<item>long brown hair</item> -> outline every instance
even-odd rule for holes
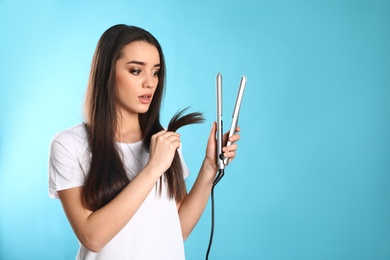
[[[118,123],[116,105],[116,62],[121,56],[124,47],[133,41],[142,41],[154,45],[159,53],[161,65],[158,76],[158,84],[148,111],[138,116],[143,136],[143,147],[149,152],[151,136],[159,131],[163,130],[160,120],[160,109],[164,91],[166,69],[164,56],[161,46],[155,37],[147,31],[138,27],[120,24],[112,27],[105,31],[98,42],[93,58],[86,96],[85,109],[86,125],[88,136],[89,147],[91,154],[90,168],[84,184],[83,195],[86,207],[93,211],[102,207],[112,200],[130,181],[124,167],[120,153],[117,149],[115,137]],[[174,198],[178,201],[182,200],[185,193],[185,188],[179,156],[177,152],[170,168],[164,173],[167,180],[168,192],[169,197]],[[192,123],[198,123],[204,121],[199,112],[183,116],[181,111],[173,118],[168,129],[174,131],[181,126]]]

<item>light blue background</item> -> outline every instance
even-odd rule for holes
[[[193,174],[188,179],[189,187],[193,183],[203,157],[205,144],[215,113],[215,76],[219,72],[223,73],[225,126],[229,124],[240,76],[246,74],[248,81],[240,118],[242,140],[236,160],[227,168],[225,177],[216,188],[216,229],[210,259],[390,259],[390,0],[272,1],[156,1],[22,1],[0,0],[0,259],[74,259],[78,245],[58,200],[49,199],[47,193],[47,160],[49,143],[55,133],[83,121],[82,106],[93,52],[100,35],[109,27],[118,23],[138,25],[152,32],[160,41],[165,52],[168,68],[167,89],[162,118],[164,123],[179,109],[190,105],[193,111],[203,111],[207,119],[206,124],[187,127],[181,130],[185,158]],[[210,232],[210,205],[185,244],[187,259],[204,259]]]

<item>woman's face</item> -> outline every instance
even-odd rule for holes
[[[134,41],[123,48],[121,58],[116,61],[116,77],[117,99],[118,110],[122,115],[129,114],[147,113],[158,83],[158,75],[160,68],[160,59],[158,50],[154,45],[141,41]]]

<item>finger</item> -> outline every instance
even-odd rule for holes
[[[224,144],[227,145],[228,145],[228,144],[226,140],[228,140],[230,142],[229,146],[230,145],[235,142],[236,142],[240,139],[240,135],[236,133],[237,134],[231,135],[233,136],[228,137],[227,133],[225,137],[224,135],[223,141],[224,139]]]
[[[167,132],[167,130],[162,130],[158,132],[153,135],[152,136],[153,139],[155,139],[160,136],[161,136]]]
[[[173,143],[175,142],[179,142],[180,144],[180,135],[174,134],[170,135],[165,137],[167,142]]]
[[[166,143],[167,144],[171,144],[177,149],[180,145],[181,141],[180,140],[180,134],[170,131],[168,131],[164,133],[157,137],[157,141],[160,142]]]
[[[236,151],[228,151],[223,153],[225,157],[232,159],[236,156]]]
[[[240,128],[237,128],[236,132],[231,136],[229,138],[229,132],[226,132],[223,136],[223,142],[226,143],[227,141],[227,140],[231,142],[231,143],[239,140],[240,138],[241,137],[237,134],[240,130]]]
[[[163,130],[159,132],[154,135],[155,138],[157,139],[157,138],[161,140],[163,140],[172,136],[180,137],[180,134],[170,131],[164,130]]]
[[[224,152],[227,152],[236,151],[238,147],[237,144],[231,144],[233,145],[226,146],[222,148],[223,153]]]
[[[215,141],[216,131],[216,122],[213,122],[212,127],[210,131],[210,134],[208,139],[208,143],[212,143],[210,142]]]
[[[179,133],[171,131],[165,130],[163,130],[159,132],[161,136],[167,136],[176,135],[180,135]]]
[[[160,137],[165,139],[169,142],[179,141],[180,143],[180,134],[173,132],[168,132],[164,134]]]
[[[174,146],[176,150],[180,148],[181,144],[181,141],[179,140],[176,141],[172,143],[176,146]]]
[[[156,142],[159,143],[164,143],[169,144],[175,142],[179,142],[180,144],[180,135],[172,132],[168,132],[156,137]]]
[[[233,143],[233,142],[237,142],[240,138],[240,135],[236,133],[237,134],[235,134],[230,137],[229,136],[229,141]]]
[[[241,131],[241,129],[238,125],[236,128],[236,131],[233,133],[237,133]],[[224,136],[229,136],[227,135],[231,132],[229,131],[228,131],[224,133]]]

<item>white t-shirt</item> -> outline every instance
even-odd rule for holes
[[[156,184],[141,206],[132,218],[120,232],[98,253],[93,253],[81,245],[76,259],[121,259],[142,260],[155,259],[168,260],[185,259],[184,248],[179,218],[175,200],[167,198],[167,185],[163,185],[161,196],[157,184]],[[86,129],[82,123],[56,135],[51,142],[49,160],[49,197],[58,198],[57,191],[82,186],[84,182],[85,176],[88,172],[90,159]],[[124,164],[131,180],[145,167],[150,154],[143,149],[141,141],[132,144],[116,143],[124,155]],[[189,171],[183,159],[182,160],[184,179],[189,175]],[[181,158],[181,149],[179,153]]]

